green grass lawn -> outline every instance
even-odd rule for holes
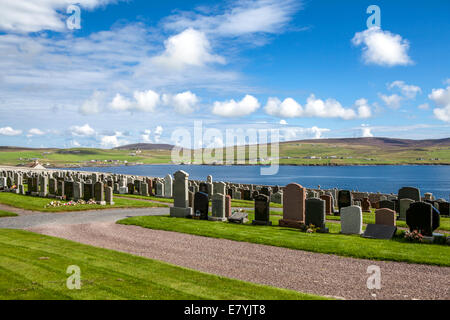
[[[137,217],[120,220],[121,224],[142,226],[146,228],[178,232],[196,235],[269,245],[294,249],[352,257],[378,260],[397,261],[444,266],[450,266],[450,246],[409,243],[402,239],[384,240],[366,239],[356,235],[345,235],[339,234],[341,224],[331,223],[326,223],[330,230],[330,234],[322,234],[318,233],[308,234],[295,229],[276,227],[281,216],[271,216],[274,226],[260,226],[231,224],[226,222],[219,222],[203,221],[162,216]],[[253,219],[253,214],[249,214],[249,220]]]
[[[138,199],[156,201],[166,203],[174,203],[174,199],[168,198],[164,198],[153,196],[131,195],[133,194],[118,194],[114,196],[120,197],[134,199]]]
[[[114,200],[115,204],[103,206],[97,205],[84,205],[70,206],[56,207],[44,208],[48,204],[55,199],[35,197],[3,192],[0,195],[0,203],[14,207],[28,210],[46,212],[80,211],[85,210],[105,209],[116,208],[132,208],[155,207],[167,207],[167,205],[163,204],[139,201],[128,199],[123,199],[115,198]]]
[[[18,230],[2,229],[0,233],[0,299],[63,299],[104,299],[113,300],[128,299],[139,300],[148,299],[157,300],[178,299],[195,300],[199,299],[252,300],[322,299],[322,297],[304,294],[298,292],[245,282],[204,273],[172,265],[162,262],[115,251],[85,245],[70,241]],[[70,265],[77,265],[81,271],[81,290],[67,290],[66,282],[69,275],[66,271]]]
[[[17,214],[10,212],[2,210],[0,210],[0,218],[3,217],[10,217],[17,216]]]
[[[172,203],[175,201],[172,199],[168,198],[164,198],[152,196],[131,195],[129,194],[120,194],[122,195],[117,195],[117,197],[121,197],[133,199],[140,199],[149,200],[167,203]],[[254,201],[242,200],[231,200],[232,207],[254,208]],[[274,208],[282,208],[282,205],[275,203],[270,203],[270,206]]]
[[[446,218],[440,217],[440,227],[437,229],[445,231],[450,231],[450,218]],[[375,214],[373,213],[363,213],[363,223],[368,224],[374,224],[375,222]],[[407,228],[408,227],[406,223],[406,221],[398,220],[397,220],[396,224],[398,228],[399,227]],[[340,216],[327,216],[326,218],[329,220],[333,220],[340,221]]]

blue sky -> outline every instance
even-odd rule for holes
[[[132,1],[82,0],[77,3],[64,0],[14,1],[0,0],[0,145],[40,147],[109,147],[138,142],[173,143],[172,132],[182,129],[192,131],[195,121],[202,121],[203,127],[217,129],[224,133],[226,129],[279,129],[282,140],[319,138],[375,136],[420,139],[450,137],[450,2],[435,0],[424,2],[393,1],[273,0],[207,1]],[[69,29],[66,20],[73,14],[65,12],[70,4],[80,7],[81,29]],[[378,5],[381,15],[381,26],[369,28],[366,22],[370,15],[365,12],[370,5]],[[225,143],[222,139],[215,139],[214,145]]]

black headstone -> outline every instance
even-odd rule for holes
[[[346,190],[339,190],[338,195],[338,202],[339,214],[341,210],[341,208],[346,207],[352,206],[352,195],[350,191]]]
[[[396,209],[395,202],[390,200],[383,200],[379,201],[379,208],[386,208],[390,209],[394,211],[396,211]]]
[[[252,221],[252,224],[261,225],[272,225],[272,222],[270,220],[270,201],[268,196],[263,194],[259,194],[254,200],[255,204],[255,220]]]
[[[310,198],[305,200],[305,225],[313,225],[321,229],[320,231],[325,232],[329,231],[325,228],[326,214],[325,207],[326,203],[325,200],[320,199],[316,198]]]
[[[420,196],[420,190],[416,188],[412,187],[402,187],[398,192],[398,199],[405,199],[403,198],[411,199],[415,201],[421,201]]]
[[[393,238],[396,232],[397,228],[398,227],[385,225],[377,224],[368,224],[365,231],[363,235],[363,237],[367,238],[378,239],[387,239],[389,240]]]
[[[92,184],[84,183],[83,186],[83,199],[86,201],[90,201],[88,200],[94,199],[94,185]]]
[[[406,222],[410,229],[410,231],[417,230],[426,236],[432,236],[432,232],[439,227],[439,213],[431,204],[424,202],[413,202],[410,206],[406,212]]]
[[[199,217],[202,220],[208,220],[209,201],[208,196],[206,193],[200,192],[196,192],[194,196],[194,215]]]

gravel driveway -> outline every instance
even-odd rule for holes
[[[81,224],[57,224],[36,226],[27,229],[35,232],[67,239],[82,243],[119,251],[168,262],[177,265],[227,277],[315,294],[353,299],[450,299],[450,268],[403,263],[375,261],[334,256],[222,239],[216,239],[165,231],[147,229],[135,226],[116,225],[113,221]],[[381,290],[368,290],[366,283],[368,278],[367,269],[371,264],[381,267]]]

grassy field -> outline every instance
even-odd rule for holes
[[[3,217],[10,217],[17,216],[17,214],[10,212],[2,210],[0,210],[0,218]]]
[[[437,229],[445,231],[450,231],[450,218],[446,218],[440,217],[440,227]],[[363,223],[368,224],[374,224],[375,222],[375,214],[373,213],[363,213]],[[407,228],[408,227],[406,223],[406,221],[398,220],[397,220],[396,224],[398,228],[399,227]],[[328,216],[326,217],[329,221],[330,220],[340,221],[340,216]]]
[[[348,139],[344,141],[328,140],[285,142],[279,144],[279,150],[280,164],[305,165],[352,165],[407,164],[450,164],[450,142],[442,142],[419,144],[394,139],[372,138],[374,139]],[[142,153],[133,156],[130,150],[99,149],[85,148],[63,149],[30,149],[0,148],[0,164],[7,165],[15,165],[28,162],[32,159],[38,159],[42,163],[49,163],[53,166],[87,166],[114,165],[113,161],[119,161],[119,164],[129,163],[160,164],[171,162],[171,150],[142,150]],[[240,149],[245,155],[246,163],[249,163],[249,146],[225,148],[222,152],[225,161],[227,152],[235,152],[235,156]],[[267,158],[271,151],[270,145],[268,155],[260,155],[260,158]],[[206,154],[211,154],[211,150],[204,150]],[[252,159],[254,165],[257,161]]]
[[[136,195],[122,194],[117,197],[121,197],[133,199],[139,199],[156,201],[166,203],[173,203],[174,201],[173,199],[163,198],[151,196],[148,197],[144,196]],[[253,208],[254,208],[254,201],[242,200],[232,200],[231,203],[232,207]],[[282,205],[275,203],[270,203],[271,208],[282,208]]]
[[[2,229],[0,233],[0,299],[62,299],[99,299],[118,300],[122,299],[145,300],[172,300],[177,299],[196,300],[200,299],[285,300],[322,299],[321,297],[304,294],[298,292],[250,283],[209,274],[171,265],[163,262],[90,246],[24,231]],[[81,290],[67,290],[66,282],[69,275],[66,271],[70,265],[79,266],[81,273]]]
[[[125,160],[129,163],[157,164],[170,162],[170,151],[166,150],[161,150],[145,151],[135,156],[130,155],[133,151],[125,150],[101,149],[77,148],[73,149],[2,149],[0,153],[0,164],[5,165],[16,165],[30,162],[30,159],[39,159],[40,163],[44,164],[48,163],[57,167],[76,165],[82,166],[87,165],[93,165],[97,166],[104,165],[114,165],[108,160],[116,160],[123,165]],[[97,162],[90,163],[93,159]]]
[[[133,208],[156,207],[167,207],[167,205],[162,203],[155,203],[132,200],[133,199],[123,199],[115,198],[114,200],[115,204],[103,206],[97,205],[82,205],[72,206],[52,207],[46,208],[44,207],[54,199],[34,197],[2,192],[0,195],[0,203],[14,207],[32,211],[51,212],[76,211],[118,208]]]
[[[295,229],[277,227],[280,216],[270,216],[274,226],[254,226],[250,224],[241,225],[219,222],[203,221],[160,216],[156,217],[137,217],[125,219],[118,222],[122,224],[139,226],[152,229],[171,231],[209,237],[269,245],[307,251],[359,258],[379,260],[396,261],[444,266],[450,266],[450,246],[409,243],[402,239],[384,240],[366,239],[356,235],[346,235],[340,234],[340,224],[334,223],[326,223],[330,230],[330,234],[322,234],[318,233],[308,234]],[[253,214],[249,214],[249,220],[253,220]]]

